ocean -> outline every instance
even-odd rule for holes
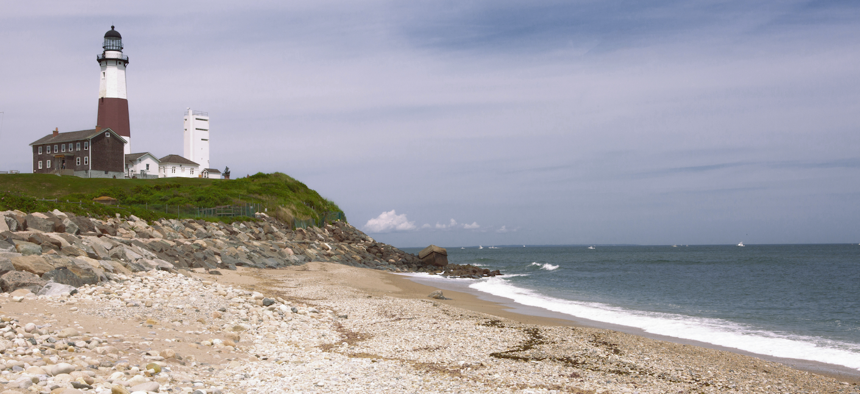
[[[508,246],[491,249],[487,247],[447,248],[449,263],[471,264],[501,271],[503,276],[476,280],[432,278],[425,274],[411,274],[421,281],[455,282],[459,286],[468,286],[471,291],[506,298],[514,303],[598,322],[637,328],[652,334],[702,342],[768,356],[814,361],[860,370],[860,245],[833,244],[829,245],[666,246],[597,246],[593,249],[583,246]],[[403,249],[416,254],[421,249]]]

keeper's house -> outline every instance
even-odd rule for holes
[[[127,141],[111,129],[97,126],[93,129],[60,133],[56,128],[52,133],[30,144],[33,154],[33,173],[39,173],[66,175],[71,175],[87,178],[124,178],[124,148]]]

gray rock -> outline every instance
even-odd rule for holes
[[[42,252],[42,246],[29,242],[25,241],[13,240],[13,244],[14,244],[17,252],[25,256],[30,255],[40,255]]]
[[[11,271],[15,271],[15,268],[11,262],[10,259],[4,256],[0,256],[0,276],[4,275],[6,273]]]
[[[36,275],[29,272],[15,271],[10,271],[0,277],[0,288],[5,292],[11,292],[20,289],[27,289],[34,293],[38,293],[47,282],[41,279]]]
[[[82,286],[86,284],[97,284],[100,280],[93,270],[78,269],[78,267],[58,267],[42,275],[42,279],[46,281],[51,281],[76,287]]]
[[[8,229],[8,231],[13,231],[11,232],[19,231],[19,224],[15,218],[8,216],[3,216],[3,220],[6,225]]]
[[[265,298],[262,300],[263,306],[270,306],[274,304],[275,302],[275,300],[270,298]]]
[[[53,282],[49,282],[36,294],[39,295],[51,296],[66,295],[73,294],[73,292],[77,292],[76,288],[70,285]]]
[[[146,382],[134,386],[130,388],[131,392],[143,391],[150,392],[159,392],[160,387],[159,383],[155,382]]]
[[[66,233],[76,235],[80,233],[80,229],[78,225],[72,220],[69,218],[64,218],[62,223],[65,227],[65,231]]]
[[[448,300],[450,299],[444,296],[442,291],[441,290],[437,290],[428,295],[429,298],[444,300]]]
[[[38,230],[44,232],[53,232],[55,227],[55,220],[47,215],[40,213],[33,213],[29,214],[25,217],[26,227],[31,230]]]
[[[10,251],[15,249],[15,246],[12,244],[2,239],[0,239],[0,251],[1,251],[5,250]]]

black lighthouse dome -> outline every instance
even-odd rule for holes
[[[123,48],[122,43],[122,37],[120,33],[116,31],[113,25],[112,25],[110,30],[105,33],[104,38],[104,42],[103,49],[106,51],[119,51],[121,52]]]

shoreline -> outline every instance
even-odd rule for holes
[[[398,278],[392,281],[398,283],[403,280],[421,285],[431,292],[436,289],[444,290],[467,300],[466,302],[445,301],[459,307],[479,312],[497,315],[530,324],[549,325],[561,325],[593,328],[616,331],[651,339],[729,352],[773,362],[777,362],[799,370],[810,372],[852,383],[860,383],[860,371],[839,365],[801,359],[784,358],[755,353],[740,349],[717,345],[705,342],[650,333],[636,327],[601,322],[536,307],[519,304],[508,298],[493,295],[469,288],[467,283],[458,283],[454,281],[418,277],[410,274],[390,274]],[[404,288],[410,286],[401,284]]]

